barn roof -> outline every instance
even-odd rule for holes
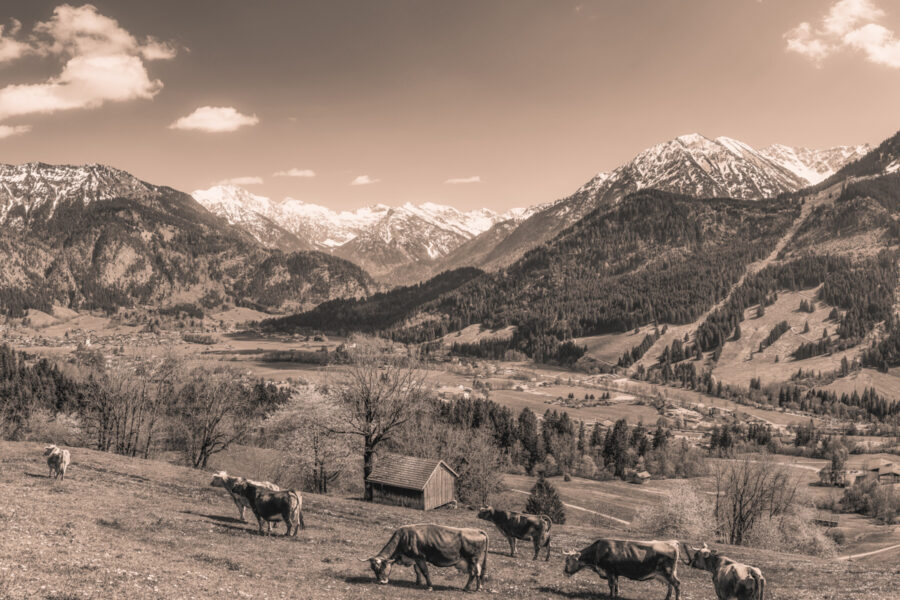
[[[447,469],[454,477],[458,477],[457,473],[450,468],[444,461],[437,459],[425,459],[394,454],[386,454],[378,459],[372,472],[368,478],[368,482],[422,491],[436,469],[440,466]]]

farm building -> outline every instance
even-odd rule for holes
[[[372,486],[373,500],[380,503],[429,510],[448,504],[456,500],[456,486],[458,475],[444,461],[435,459],[424,459],[393,454],[388,454],[379,458],[371,474],[366,481]]]

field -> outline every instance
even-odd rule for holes
[[[0,442],[0,491],[4,499],[0,514],[5,535],[0,538],[0,596],[11,599],[28,598],[80,600],[118,598],[309,598],[315,600],[350,598],[437,598],[465,597],[459,589],[466,578],[453,570],[433,569],[436,594],[415,588],[412,570],[397,567],[388,586],[375,585],[367,565],[356,560],[377,553],[395,526],[412,522],[432,521],[455,526],[479,526],[472,511],[464,509],[428,513],[362,503],[358,500],[304,495],[306,529],[293,539],[256,536],[255,526],[237,521],[234,505],[222,490],[209,487],[210,474],[154,461],[136,460],[75,448],[69,475],[64,483],[48,480],[39,444]],[[895,598],[896,573],[878,561],[849,562],[784,555],[763,550],[721,547],[728,554],[761,567],[768,580],[767,597],[782,600],[822,598],[872,600]],[[599,535],[624,536],[623,530],[578,523],[554,527],[554,549],[549,563],[509,558],[497,532],[487,527],[491,542],[485,596],[500,598],[605,598],[606,586],[595,576],[586,572],[567,579],[562,572],[561,549],[581,547]],[[714,598],[708,574],[679,566],[684,599]],[[622,597],[629,599],[662,598],[666,592],[659,582],[621,582]]]

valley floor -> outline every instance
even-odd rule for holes
[[[465,576],[452,570],[434,569],[435,593],[416,589],[411,569],[396,568],[390,585],[375,585],[367,565],[356,560],[377,553],[396,525],[429,521],[458,526],[481,526],[470,509],[442,510],[429,513],[362,503],[358,500],[304,495],[306,529],[293,539],[257,536],[254,525],[237,522],[235,506],[222,490],[209,487],[210,474],[155,461],[136,460],[83,449],[73,449],[73,464],[64,483],[48,480],[40,444],[0,442],[0,520],[4,534],[0,539],[0,595],[4,598],[85,599],[204,598],[306,598],[314,600],[368,598],[460,598]],[[843,561],[794,556],[747,548],[722,548],[727,554],[760,567],[768,578],[767,598],[782,600],[802,600],[814,598],[876,600],[895,598],[898,568],[877,560]],[[561,550],[581,547],[600,535],[623,536],[623,531],[576,522],[555,527],[554,549],[549,562],[506,557],[507,546],[494,529],[487,528],[491,541],[485,596],[500,598],[605,598],[606,587],[594,574],[581,573],[569,579],[563,575]],[[709,575],[680,565],[683,595],[688,600],[715,597]],[[622,596],[628,599],[663,598],[666,589],[659,583],[622,581]]]

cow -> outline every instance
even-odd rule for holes
[[[516,540],[529,540],[533,541],[534,551],[533,560],[537,560],[541,548],[546,548],[546,554],[545,561],[549,560],[550,552],[550,531],[553,521],[546,515],[536,515],[512,511],[497,510],[490,506],[485,506],[478,511],[477,518],[494,523],[507,540],[510,546],[510,556],[516,557]]]
[[[220,471],[214,475],[210,485],[214,487],[222,487],[228,491],[239,511],[240,518],[242,522],[246,522],[245,516],[245,508],[251,508],[249,501],[244,494],[235,492],[234,489],[235,485],[243,483],[249,483],[259,488],[263,488],[272,491],[280,491],[280,487],[268,481],[260,482],[246,479],[242,477],[231,476],[225,471]]]
[[[292,490],[284,490],[272,491],[266,488],[259,487],[247,481],[235,483],[232,490],[242,495],[246,499],[258,522],[259,534],[263,535],[263,523],[267,526],[266,535],[271,535],[272,521],[284,520],[286,527],[285,536],[296,536],[299,528],[305,528],[302,512],[302,498],[299,492]]]
[[[63,480],[68,466],[70,463],[70,454],[68,450],[58,448],[55,444],[45,447],[43,455],[48,457],[47,462],[49,469],[49,473],[48,477]]]
[[[393,563],[398,563],[405,566],[413,566],[416,577],[416,584],[421,585],[423,575],[429,592],[433,589],[428,567],[428,563],[440,567],[455,567],[461,571],[466,570],[469,576],[464,591],[471,591],[472,582],[475,582],[475,592],[481,589],[486,572],[488,545],[488,536],[484,531],[470,528],[456,528],[432,524],[416,524],[401,527],[395,530],[390,539],[378,554],[372,557],[358,560],[369,562],[379,584],[387,584]]]
[[[764,600],[764,594],[766,581],[761,572],[758,568],[739,563],[719,554],[705,545],[701,549],[692,548],[683,544],[683,551],[687,558],[686,562],[693,568],[705,570],[711,573],[716,593],[719,600]]]
[[[618,576],[639,581],[644,581],[655,578],[666,582],[668,586],[666,600],[670,600],[673,588],[676,600],[680,597],[680,582],[676,573],[679,556],[679,545],[677,541],[640,541],[605,539],[601,538],[596,540],[589,546],[580,551],[565,552],[566,560],[564,571],[569,577],[584,568],[589,568],[608,581],[611,599],[618,597]]]

